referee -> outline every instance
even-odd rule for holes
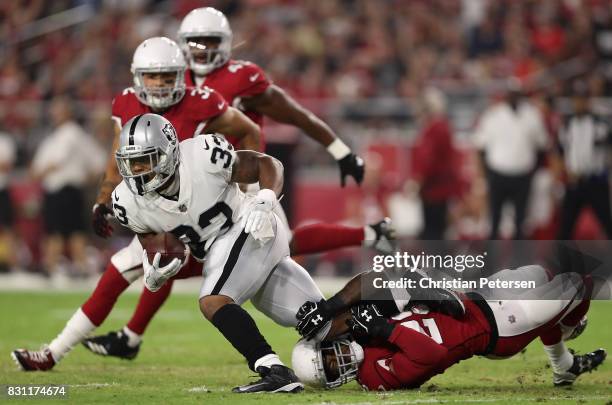
[[[612,239],[612,218],[610,204],[610,194],[608,160],[611,143],[610,126],[591,111],[590,98],[587,90],[583,88],[577,88],[573,96],[574,113],[568,117],[559,134],[558,146],[563,157],[563,161],[567,178],[567,185],[562,205],[560,230],[557,237],[561,240],[571,239],[576,221],[583,207],[590,204],[608,239]]]

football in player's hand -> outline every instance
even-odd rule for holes
[[[171,233],[164,233],[162,234],[151,234],[140,237],[143,247],[147,252],[149,263],[152,263],[156,253],[161,253],[160,266],[164,266],[170,263],[175,257],[184,262],[188,254],[187,246]]]

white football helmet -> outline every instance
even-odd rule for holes
[[[179,46],[175,42],[168,38],[164,37],[154,37],[146,40],[139,45],[134,53],[131,67],[131,71],[134,76],[134,87],[136,95],[141,102],[153,108],[166,108],[177,103],[183,98],[185,91],[184,73],[186,69],[186,63],[182,52]],[[144,86],[143,73],[164,73],[166,72],[176,72],[176,77],[173,88],[158,87],[154,88]]]
[[[301,338],[294,348],[292,354],[292,368],[299,379],[304,383],[313,386],[328,388],[335,388],[356,379],[359,366],[364,358],[364,352],[362,347],[355,342],[347,339],[341,339],[330,342],[323,342],[307,341]],[[334,369],[330,371],[329,364],[334,364]]]
[[[190,68],[198,75],[205,75],[226,63],[230,59],[233,34],[228,21],[224,14],[220,11],[211,7],[193,9],[182,21],[178,33],[179,43],[187,58]],[[209,49],[202,45],[190,40],[199,37],[214,37],[219,38],[220,42],[218,47]],[[206,62],[202,63],[197,62],[194,54],[204,58]]]
[[[156,190],[165,184],[174,174],[179,163],[179,142],[174,126],[165,118],[156,114],[143,114],[133,118],[124,125],[119,136],[119,145],[115,156],[120,173],[132,193],[141,195]]]

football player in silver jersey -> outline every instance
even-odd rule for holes
[[[249,299],[258,310],[283,326],[297,326],[296,312],[305,301],[320,301],[324,297],[306,271],[289,257],[288,230],[282,225],[277,213],[280,209],[277,197],[283,186],[283,165],[273,157],[253,151],[237,151],[221,137],[205,135],[179,142],[174,127],[165,118],[154,114],[144,114],[134,118],[123,127],[116,153],[117,162],[123,181],[113,192],[113,205],[116,216],[124,219],[122,223],[139,235],[170,232],[186,243],[196,259],[205,261],[199,304],[203,314],[247,360],[250,368],[260,374],[261,379],[254,383],[235,388],[233,392],[296,392],[304,388],[292,371],[283,364],[261,334],[252,318],[240,305]],[[159,254],[150,263],[144,251],[143,260],[145,286],[154,292],[180,270],[182,263],[178,258],[163,266],[159,265]],[[256,195],[246,195],[240,190],[238,183],[252,184],[259,181],[260,189]],[[331,328],[329,323],[316,338],[323,338]]]

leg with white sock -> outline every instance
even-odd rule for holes
[[[58,362],[64,357],[80,342],[90,333],[96,328],[96,327],[80,308],[74,313],[74,314],[57,337],[50,342],[49,348],[56,362]]]
[[[571,328],[573,333],[581,324],[581,320],[586,319],[586,315],[591,301],[587,299],[580,302],[570,311],[555,325],[540,335],[540,339],[544,345],[544,350],[548,357],[553,371],[553,385],[559,386],[571,385],[577,378],[581,374],[595,370],[605,359],[607,354],[604,349],[598,349],[592,352],[581,355],[576,355],[570,352],[564,342],[570,338],[576,338],[582,331],[584,327],[576,333],[569,334],[567,329]]]
[[[32,351],[25,349],[19,349],[12,352],[12,356],[23,371],[45,371],[52,368],[62,359],[79,343],[89,335],[107,317],[118,297],[130,285],[111,264],[100,280],[92,295],[84,305],[76,311],[59,334],[48,346],[39,351]]]
[[[604,362],[608,352],[601,348],[582,355],[573,354],[566,348],[565,343],[562,339],[562,332],[558,324],[552,330],[541,336],[541,339],[544,344],[544,349],[549,359],[553,373],[553,384],[556,386],[563,386],[572,385],[579,376],[587,372],[591,372]]]
[[[573,356],[566,347],[564,342],[562,340],[556,344],[547,346],[544,346],[544,350],[548,357],[552,368],[555,373],[562,373],[568,370],[572,366],[573,362]]]
[[[541,341],[544,345],[544,350],[549,359],[551,367],[554,373],[563,373],[571,367],[573,362],[573,357],[565,345],[564,341],[562,339],[562,333],[559,325],[555,325],[553,328],[540,336]]]
[[[111,311],[119,296],[143,271],[137,268],[133,271],[129,269],[122,273],[110,262],[92,294],[84,304],[73,315],[63,329],[49,345],[38,351],[33,351],[25,349],[19,349],[12,352],[12,357],[23,371],[43,371],[50,370],[74,348],[77,344],[81,342],[103,322]]]
[[[51,343],[49,347],[54,357],[58,361],[62,358],[99,326],[100,326],[110,313],[119,296],[125,291],[130,284],[115,267],[111,262],[99,281],[91,296],[73,316],[64,329]]]

